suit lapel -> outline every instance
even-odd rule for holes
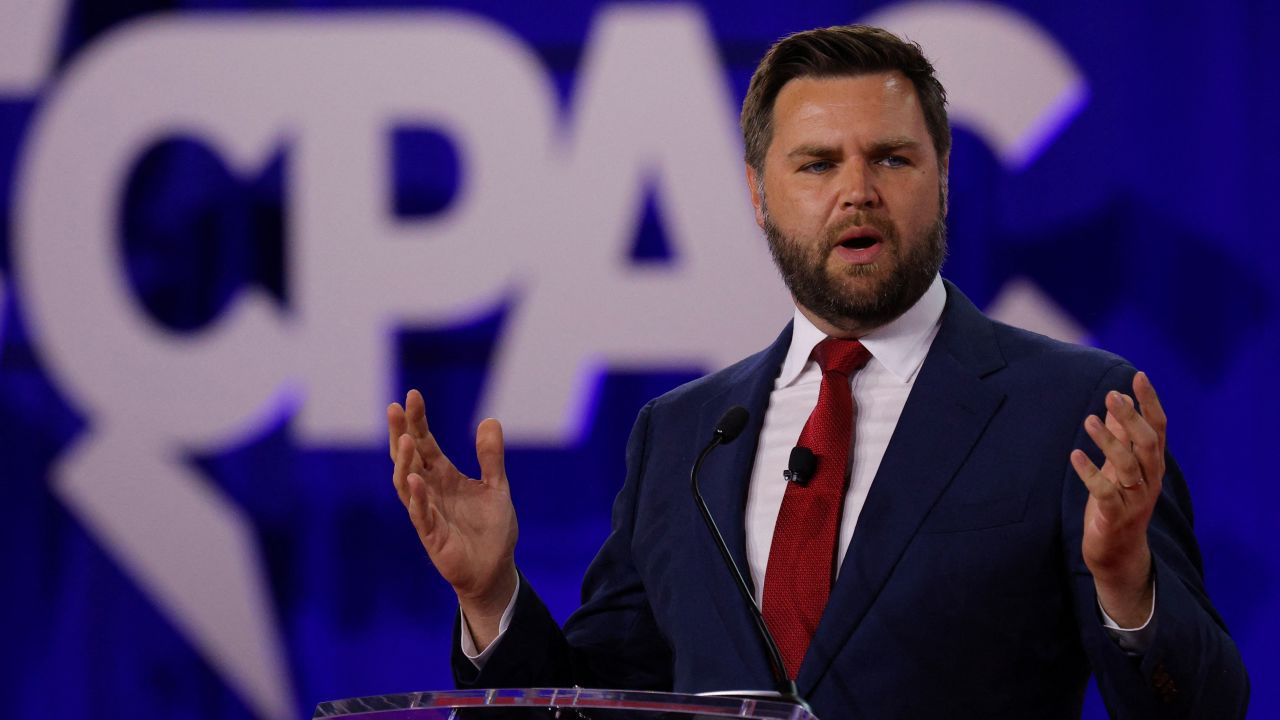
[[[711,437],[711,430],[726,410],[738,404],[749,410],[749,421],[741,436],[734,442],[713,451],[702,467],[699,483],[702,494],[739,570],[750,584],[749,569],[746,558],[744,521],[747,493],[764,417],[773,385],[790,345],[792,328],[789,324],[771,346],[743,363],[742,367],[727,378],[725,389],[703,404],[696,428],[706,436],[699,436],[696,441],[699,448]],[[698,518],[694,536],[705,541],[698,543],[706,568],[707,586],[713,605],[725,623],[727,636],[732,638],[746,666],[756,671],[743,677],[743,688],[761,685],[771,687],[765,652],[751,618],[714,543]]]
[[[809,694],[843,648],[888,579],[895,565],[939,496],[945,490],[1003,400],[1004,394],[985,385],[980,378],[1004,366],[990,323],[954,286],[947,282],[948,298],[941,326],[917,378],[872,485],[826,609],[798,674],[799,692]]]

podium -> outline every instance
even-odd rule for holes
[[[589,720],[691,720],[706,718],[737,718],[749,720],[818,720],[806,709],[768,697],[753,698],[742,695],[691,695],[655,692],[566,688],[535,688],[531,689],[501,689],[406,693],[321,702],[312,718],[350,718],[362,720],[436,720],[469,719],[522,720],[526,719]]]

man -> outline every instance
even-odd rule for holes
[[[434,443],[416,390],[388,413],[395,486],[433,562],[458,593],[461,609],[454,673],[462,686],[601,686],[699,691],[772,687],[763,647],[687,492],[688,469],[724,409],[742,404],[751,415],[742,439],[710,456],[703,469],[703,491],[782,649],[786,669],[820,717],[1078,717],[1089,671],[1116,717],[1233,717],[1244,715],[1249,685],[1238,652],[1204,594],[1186,487],[1165,447],[1165,417],[1150,381],[1116,356],[1066,345],[989,321],[938,274],[945,252],[946,183],[950,142],[943,89],[917,47],[875,27],[851,26],[794,34],[771,48],[752,79],[742,114],[749,187],[756,215],[797,307],[793,322],[767,350],[650,402],[641,412],[627,450],[627,479],[614,507],[613,530],[584,581],[584,605],[560,631],[513,562],[517,525],[507,489],[500,424],[487,419],[476,432],[481,480],[462,477]],[[782,482],[792,447],[812,449],[818,463],[807,483]]]

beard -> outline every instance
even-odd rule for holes
[[[919,236],[904,244],[892,224],[861,213],[824,232],[821,243],[786,235],[772,220],[762,196],[764,229],[772,256],[786,285],[796,302],[833,326],[845,332],[864,334],[899,317],[924,294],[941,268],[947,252],[944,210],[940,211],[934,223]],[[875,228],[882,236],[883,247],[875,262],[865,265],[846,265],[838,271],[829,272],[826,266],[838,238],[850,228],[865,225]],[[853,287],[841,280],[861,278],[860,287]],[[886,275],[883,270],[884,263],[895,263]]]

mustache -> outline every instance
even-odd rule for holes
[[[886,218],[861,212],[830,227],[826,232],[827,246],[833,246],[837,244],[840,237],[849,230],[853,228],[870,227],[876,230],[886,244],[897,244],[898,236],[893,224]]]

